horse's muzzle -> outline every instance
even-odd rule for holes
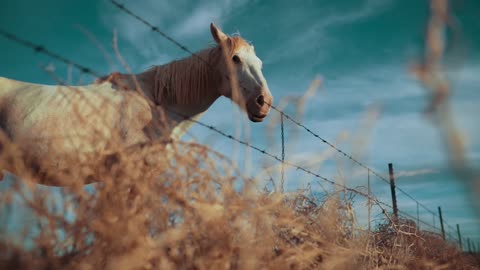
[[[248,113],[248,115],[249,119],[253,122],[262,122],[263,120],[267,115],[267,114],[258,115],[250,113]]]
[[[256,96],[253,96],[249,98],[246,105],[249,119],[253,122],[261,122],[267,116],[270,111],[271,105],[273,101],[273,98],[268,89],[269,88],[259,89],[260,94]]]

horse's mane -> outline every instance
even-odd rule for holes
[[[152,67],[155,71],[155,76],[154,99],[158,102],[168,101],[170,103],[185,105],[192,104],[201,99],[207,96],[211,96],[219,93],[211,93],[217,90],[222,80],[222,75],[215,69],[222,57],[222,50],[220,45],[204,50],[189,57],[160,66]],[[240,48],[248,44],[245,40],[238,36],[229,37],[225,44],[227,49],[226,53],[229,58]]]
[[[188,57],[162,65],[153,67],[142,74],[153,74],[153,87],[149,88],[151,96],[156,104],[160,104],[164,103],[184,105],[191,105],[206,97],[210,97],[218,94],[217,90],[223,78],[221,73],[217,69],[223,54],[222,49],[218,44]],[[225,49],[226,57],[231,58],[242,46],[251,46],[244,39],[238,36],[234,36],[228,38],[225,42]],[[96,80],[96,84],[108,81],[117,84],[122,83],[123,74],[115,72]],[[123,88],[129,88],[128,85]]]
[[[174,61],[164,65],[152,67],[155,73],[154,78],[155,84],[152,90],[154,91],[153,96],[154,100],[159,103],[168,102],[168,103],[186,105],[192,104],[201,99],[216,94],[211,91],[216,91],[221,81],[221,75],[215,69],[221,56],[221,51],[218,46],[204,50],[189,57],[180,60]]]

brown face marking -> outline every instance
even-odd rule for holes
[[[234,37],[229,37],[227,42],[229,49],[230,57],[231,57],[237,53],[240,50],[245,47],[251,49],[251,45],[241,37],[236,36]]]

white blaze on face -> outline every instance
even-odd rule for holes
[[[260,91],[269,89],[268,88],[266,81],[261,71],[262,67],[262,62],[256,55],[253,46],[242,46],[233,56],[238,56],[239,62],[234,61],[234,65],[237,72],[237,79],[245,97],[248,98],[252,95],[261,95]]]
[[[241,107],[245,109],[250,120],[254,122],[261,122],[269,113],[273,98],[269,90],[265,79],[261,71],[262,67],[262,62],[256,55],[253,46],[249,45],[246,41],[239,37],[230,37],[225,34],[212,23],[210,27],[212,36],[219,46],[227,45],[233,47],[227,49],[234,50],[231,59],[227,59],[228,63],[227,65],[229,70],[231,63],[235,71],[236,79],[243,98],[239,98],[231,92],[236,90],[231,89],[231,83],[222,94],[230,98]],[[227,78],[229,77],[227,73]]]
[[[239,89],[242,93],[244,100],[239,100],[239,106],[245,106],[246,111],[250,119],[255,122],[260,122],[269,113],[271,104],[273,99],[261,70],[262,68],[262,62],[256,55],[253,46],[249,45],[245,41],[245,45],[237,48],[232,57],[232,61],[235,69],[238,82]]]

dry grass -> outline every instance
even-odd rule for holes
[[[0,193],[0,203],[5,210],[13,207],[14,196],[19,196],[32,211],[32,223],[23,225],[37,228],[37,234],[25,235],[23,239],[14,239],[2,230],[10,220],[0,220],[0,269],[398,269],[480,269],[480,258],[463,253],[434,234],[417,230],[413,221],[403,219],[393,222],[387,213],[385,220],[370,233],[357,227],[351,207],[354,196],[336,193],[320,198],[314,197],[305,192],[283,194],[263,191],[254,180],[245,178],[232,161],[201,144],[174,142],[168,150],[162,142],[136,146],[108,156],[93,159],[100,162],[72,165],[76,170],[62,172],[61,177],[79,180],[78,185],[67,188],[62,212],[52,209],[50,194],[29,183],[36,182],[38,175],[22,157],[23,153],[4,136],[0,136],[0,168],[13,168],[27,186],[15,185],[7,192]],[[85,191],[80,180],[90,180],[92,176],[102,180],[94,194]],[[433,93],[431,111],[446,101],[447,95]],[[432,69],[426,68],[415,70],[421,75]],[[23,244],[28,240],[34,240],[30,248]],[[297,112],[302,115],[304,108],[298,107]],[[303,104],[304,99],[300,98],[297,103]]]
[[[107,165],[94,169],[103,182],[94,194],[86,193],[81,186],[69,187],[67,204],[62,209],[73,209],[75,220],[66,218],[66,214],[54,213],[48,203],[48,196],[33,184],[28,189],[17,187],[1,195],[2,206],[11,203],[13,193],[20,194],[36,216],[39,232],[33,236],[35,246],[29,250],[6,236],[1,238],[0,268],[5,269],[479,269],[471,258],[460,253],[456,248],[445,243],[437,236],[415,231],[408,223],[400,221],[394,226],[386,222],[372,233],[357,228],[351,215],[350,200],[341,200],[337,193],[318,199],[302,193],[285,194],[258,192],[256,183],[243,177],[228,159],[204,146],[192,143],[175,143],[166,155],[164,144],[158,143],[133,148],[117,153]],[[16,159],[19,153],[8,153],[9,147],[3,147],[2,160]],[[25,171],[23,178],[32,179],[33,175]],[[88,178],[92,170],[84,170]]]

